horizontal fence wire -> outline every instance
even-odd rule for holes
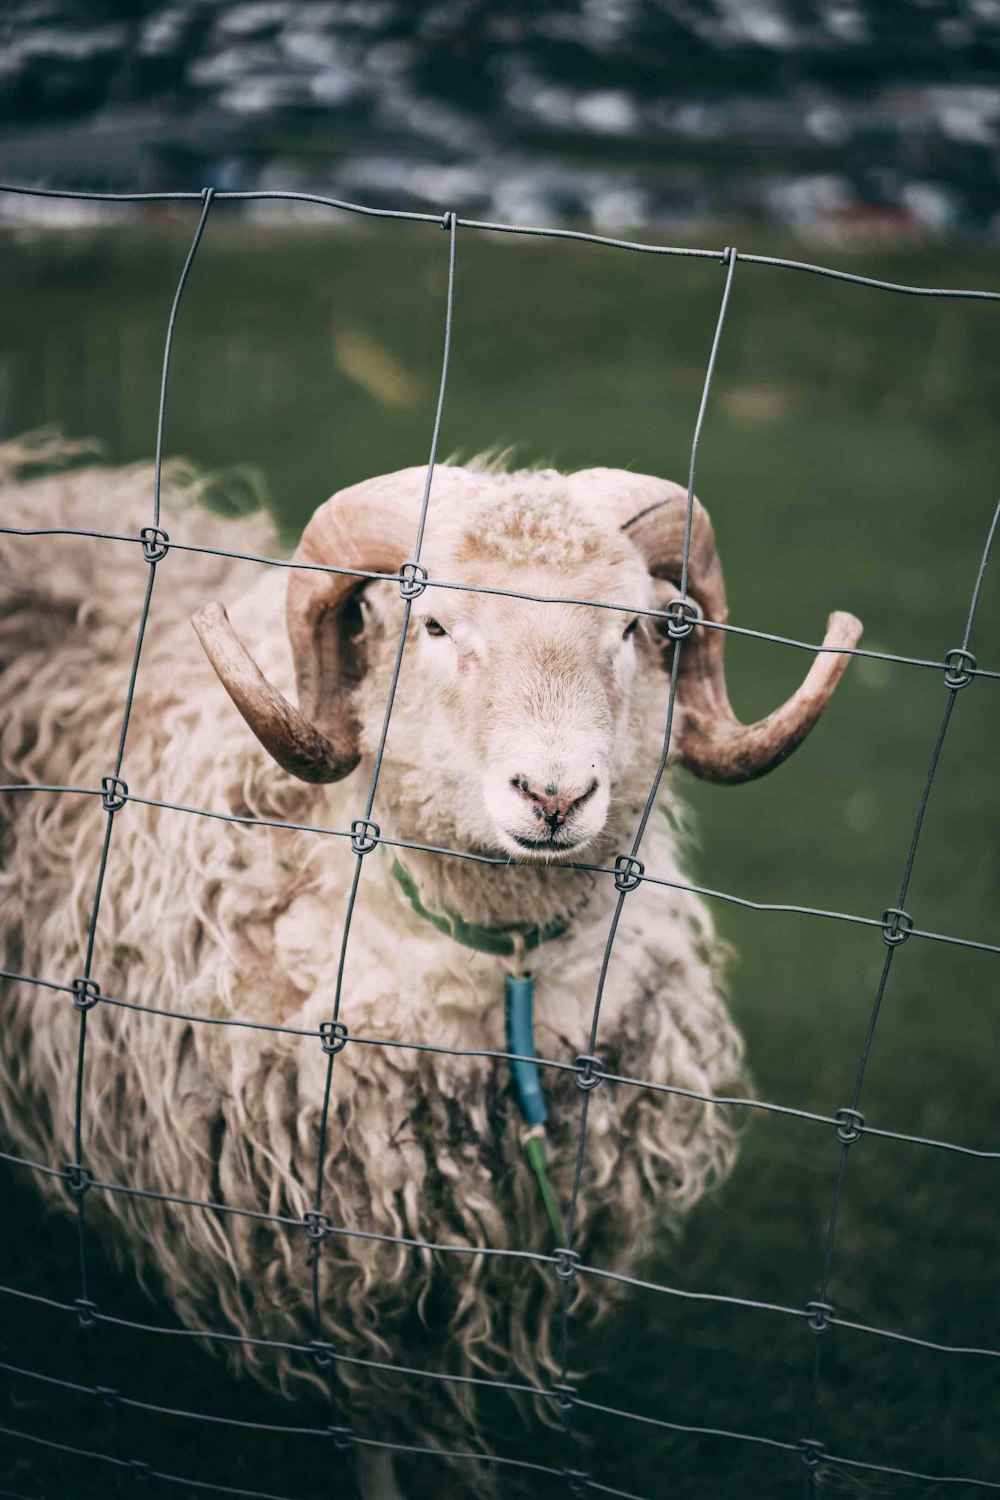
[[[818,917],[881,930],[887,926],[884,919],[791,903],[762,902],[679,879],[669,879],[645,870],[634,873],[638,883],[697,895],[754,911]],[[136,795],[124,784],[116,793],[123,803],[130,801],[146,806],[213,819],[244,827],[266,827],[293,832],[306,832],[344,839],[350,842],[357,835],[350,829],[338,829],[252,815],[238,815]],[[374,844],[505,868],[509,866],[509,858],[390,837],[372,829],[365,839]],[[908,929],[909,936],[985,952],[1000,953],[1000,945],[932,931],[914,926]],[[0,784],[0,793],[43,792],[105,797],[105,789],[76,786],[60,786],[37,783]],[[562,859],[560,868],[620,878],[620,871],[616,867]]]
[[[718,1096],[606,1071],[596,1057],[604,981],[627,892],[621,885],[598,979],[587,1056],[571,1062],[488,1049],[447,1047],[431,1041],[353,1034],[341,1019],[344,967],[363,858],[357,847],[331,1017],[348,1045],[403,1049],[439,1056],[526,1061],[614,1085],[687,1098],[710,1106],[760,1111],[831,1128],[840,1148],[818,1298],[803,1308],[650,1281],[584,1263],[571,1246],[585,1158],[589,1087],[582,1087],[577,1154],[565,1243],[550,1254],[514,1248],[442,1243],[333,1224],[322,1211],[322,1182],[335,1056],[328,1048],[314,1208],[302,1219],[246,1205],[219,1203],[96,1178],[86,1166],[82,1109],[88,1005],[79,1014],[73,1162],[60,1167],[0,1151],[0,1161],[66,1182],[76,1203],[80,1296],[74,1304],[0,1285],[0,1294],[73,1317],[83,1332],[92,1380],[88,1384],[0,1361],[0,1370],[14,1379],[46,1384],[110,1406],[117,1453],[96,1452],[5,1427],[0,1435],[193,1490],[274,1500],[289,1498],[159,1471],[138,1456],[124,1414],[141,1411],[172,1419],[334,1442],[337,1451],[354,1444],[395,1453],[524,1471],[562,1480],[574,1494],[588,1491],[633,1500],[644,1498],[598,1481],[582,1469],[579,1414],[588,1413],[678,1434],[767,1447],[803,1463],[810,1498],[823,1467],[965,1488],[1000,1489],[1000,1482],[983,1477],[930,1474],[830,1453],[817,1437],[782,1438],[677,1422],[587,1400],[569,1385],[571,1283],[579,1274],[691,1301],[797,1318],[816,1335],[838,1328],[949,1355],[1000,1359],[1000,1350],[943,1343],[848,1318],[825,1301],[835,1250],[837,1218],[850,1147],[862,1136],[998,1161],[1000,1152],[873,1126],[859,1111],[861,1087],[894,954],[909,936],[994,954],[1000,944],[918,928],[903,909],[922,823],[957,694],[974,678],[1000,679],[1000,670],[980,667],[968,650],[973,622],[1000,507],[986,541],[962,642],[939,661],[858,647],[828,647],[753,628],[697,618],[693,628],[718,630],[811,653],[833,652],[941,673],[948,697],[922,793],[897,905],[878,918],[790,903],[765,902],[640,870],[634,884],[687,893],[756,911],[817,917],[880,930],[887,949],[850,1104],[827,1115],[757,1098]],[[311,1245],[311,1308],[318,1343],[329,1351],[331,1424],[325,1428],[262,1422],[182,1409],[124,1396],[107,1384],[96,1329],[117,1327],[142,1336],[179,1337],[295,1354],[314,1363],[316,1346],[212,1330],[160,1326],[105,1314],[90,1298],[85,1198],[88,1189],[268,1222],[308,1235]],[[699,442],[737,264],[796,271],[904,295],[1000,301],[1000,291],[909,286],[781,257],[656,245],[567,229],[500,224],[443,214],[366,207],[313,194],[277,191],[113,194],[0,184],[0,193],[116,204],[200,203],[198,223],[179,277],[166,331],[156,431],[152,527],[137,535],[70,528],[0,528],[0,534],[74,536],[141,545],[148,574],[124,705],[114,770],[115,797],[105,788],[27,783],[0,786],[0,795],[42,794],[99,797],[107,814],[82,974],[93,1002],[191,1024],[240,1028],[324,1043],[324,1031],[148,1006],[102,992],[90,973],[114,821],[128,803],[248,828],[261,827],[352,840],[354,831],[233,814],[156,799],[130,791],[120,776],[156,569],[168,551],[205,553],[270,567],[307,569],[399,584],[401,576],[201,546],[167,538],[159,529],[166,408],[174,334],[183,295],[214,203],[268,200],[308,203],[368,218],[428,224],[447,232],[448,276],[442,367],[413,558],[419,564],[446,395],[454,319],[458,231],[463,230],[573,241],[652,255],[697,258],[722,264],[726,276],[691,448],[680,599],[686,600],[695,472]],[[318,1276],[322,1241],[331,1236],[383,1242],[425,1254],[509,1259],[549,1267],[563,1288],[556,1333],[562,1377],[553,1389],[493,1376],[461,1375],[342,1354],[324,1341]],[[341,1425],[335,1372],[338,1365],[362,1366],[403,1379],[499,1389],[553,1406],[563,1419],[565,1461],[557,1467],[514,1457],[378,1441]],[[374,844],[497,866],[510,863],[504,858],[383,836],[371,820],[407,635],[410,603],[407,599],[364,815]],[[502,596],[545,604],[585,606],[665,621],[674,617],[663,611],[571,596],[554,596],[425,577],[425,587]],[[630,859],[636,859],[669,754],[682,639],[674,647],[660,762],[634,837]],[[76,998],[75,985],[4,968],[1,979]],[[811,1427],[818,1422],[822,1339],[815,1339]],[[566,860],[566,867],[616,879],[618,868]]]
[[[934,670],[946,674],[953,670],[953,663],[909,656],[867,648],[805,642],[791,637],[743,626],[698,618],[695,627],[783,645],[812,654],[836,654]],[[480,584],[467,584],[428,576],[420,579],[425,587],[514,599],[534,603],[595,608],[667,622],[674,618],[670,612],[645,606],[589,599],[575,596],[541,594]],[[313,562],[294,563],[291,559],[184,542],[171,538],[165,544],[166,550],[196,553],[305,572],[324,573],[373,581],[400,582],[398,574]],[[145,539],[140,535],[81,528],[33,528],[0,526],[0,535],[81,537],[146,545]],[[999,680],[1000,671],[984,668],[971,661],[962,665],[963,675]]]
[[[315,194],[279,190],[219,191],[213,195],[218,202],[282,201],[303,202],[369,218],[445,226],[451,217],[458,228],[525,237],[550,238],[656,255],[722,260],[729,251],[666,246],[550,226],[527,226],[461,218],[453,215],[370,207]],[[736,258],[749,264],[799,271],[853,284],[908,295],[994,301],[1000,300],[1000,292],[981,289],[953,289],[920,287],[867,277],[829,267],[796,260],[734,251]],[[0,183],[0,192],[44,198],[113,203],[199,202],[205,192],[153,192],[120,193],[79,191]]]
[[[310,1218],[284,1215],[267,1210],[196,1198],[127,1184],[100,1180],[88,1174],[82,1179],[77,1176],[75,1167],[58,1168],[0,1151],[0,1160],[63,1181],[76,1193],[82,1181],[86,1189],[164,1203],[301,1230],[310,1240],[316,1235]],[[566,1268],[564,1248],[550,1253],[506,1247],[448,1242],[442,1243],[331,1223],[327,1218],[322,1227],[322,1238],[336,1237],[388,1244],[415,1251],[475,1258],[516,1260],[551,1266],[557,1275]],[[815,1322],[815,1314],[810,1305],[799,1308],[740,1296],[683,1288],[639,1278],[577,1260],[573,1262],[574,1272],[689,1301],[770,1312]],[[824,1326],[834,1325],[944,1353],[1000,1359],[1000,1350],[935,1342],[917,1336],[841,1318],[832,1309],[824,1312]]]
[[[496,1060],[503,1062],[532,1062],[541,1067],[592,1077],[599,1081],[673,1095],[720,1107],[756,1110],[803,1120],[882,1139],[944,1150],[984,1160],[1000,1160],[1000,1152],[874,1126],[866,1119],[845,1121],[842,1112],[828,1115],[750,1096],[709,1094],[656,1080],[617,1074],[594,1064],[516,1053],[500,1049],[451,1047],[434,1043],[352,1033],[344,1029],[343,1046],[351,1044],[414,1051],[432,1055]],[[321,1030],[231,1017],[215,1016],[141,1004],[98,992],[94,1002],[192,1024],[253,1030],[312,1039],[321,1046],[326,1038]],[[0,968],[0,978],[74,996],[75,992],[72,986]]]

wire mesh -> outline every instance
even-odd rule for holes
[[[1,1436],[127,1470],[134,1478],[260,1500],[290,1499],[166,1472],[141,1458],[129,1427],[129,1413],[141,1410],[193,1422],[332,1441],[341,1452],[353,1445],[536,1473],[561,1480],[571,1494],[591,1492],[635,1500],[643,1498],[600,1482],[583,1468],[581,1439],[587,1411],[650,1428],[766,1447],[788,1455],[804,1469],[806,1494],[813,1500],[821,1471],[850,1471],[935,1485],[1000,1490],[1000,1481],[983,1476],[929,1474],[830,1452],[818,1436],[824,1337],[837,1328],[953,1356],[1000,1360],[1000,1349],[943,1343],[845,1318],[827,1299],[837,1243],[838,1217],[852,1145],[865,1136],[987,1160],[1000,1160],[1000,1152],[871,1125],[860,1110],[863,1083],[895,953],[911,938],[997,954],[1000,945],[917,927],[905,906],[926,810],[959,693],[977,678],[1000,679],[1000,670],[980,667],[970,648],[974,620],[1000,515],[999,504],[985,539],[961,643],[938,661],[855,647],[826,647],[743,626],[703,620],[688,604],[688,570],[698,449],[738,263],[794,270],[902,295],[1000,301],[1000,291],[915,287],[778,257],[647,244],[566,229],[538,228],[363,206],[295,192],[87,193],[0,184],[2,192],[114,202],[191,202],[201,209],[175,292],[165,338],[157,420],[152,520],[138,535],[82,529],[0,527],[8,535],[72,535],[140,547],[148,570],[113,768],[98,787],[32,783],[0,786],[0,794],[99,797],[106,817],[82,971],[72,981],[0,969],[0,978],[70,998],[79,1015],[72,1163],[58,1166],[0,1151],[0,1161],[63,1181],[75,1204],[80,1296],[71,1303],[0,1285],[0,1295],[63,1313],[84,1330],[91,1380],[83,1384],[0,1361],[0,1369],[18,1378],[64,1389],[107,1406],[117,1452],[93,1451],[3,1426]],[[122,775],[130,717],[158,563],[171,551],[215,554],[278,568],[293,567],[291,560],[173,541],[159,525],[166,409],[174,335],[182,298],[214,203],[262,198],[313,203],[368,218],[436,224],[447,235],[447,298],[440,381],[412,558],[396,575],[296,561],[297,568],[398,583],[404,609],[382,726],[362,815],[347,830],[234,814],[155,799],[130,790]],[[564,860],[566,867],[612,879],[618,894],[597,980],[587,1048],[574,1062],[491,1049],[446,1047],[430,1039],[372,1037],[352,1032],[342,1017],[345,963],[365,856],[380,845],[505,867],[507,858],[386,837],[373,816],[414,597],[425,588],[449,589],[638,614],[665,622],[674,645],[660,758],[630,848],[612,866]],[[548,596],[430,577],[420,561],[448,384],[460,230],[582,241],[631,252],[712,260],[724,267],[723,287],[691,445],[680,596],[667,612],[569,596]],[[879,917],[766,901],[647,873],[639,855],[670,751],[679,668],[685,641],[695,629],[720,630],[811,653],[830,651],[938,672],[948,693],[919,800],[896,903]],[[757,911],[800,915],[879,929],[886,949],[849,1104],[824,1114],[752,1097],[725,1097],[607,1071],[597,1057],[604,986],[625,900],[641,884],[678,890]],[[268,827],[348,840],[355,856],[330,1019],[317,1030],[140,1004],[103,992],[90,972],[116,815],[129,803],[245,827]],[[572,1244],[584,1166],[591,1091],[599,1085],[669,1094],[730,1108],[771,1113],[829,1129],[836,1137],[838,1156],[816,1298],[802,1307],[673,1286],[586,1264]],[[400,1049],[433,1055],[536,1062],[541,1067],[575,1073],[581,1092],[576,1158],[564,1243],[549,1254],[526,1249],[428,1241],[333,1224],[323,1208],[323,1180],[336,1057],[346,1045]],[[300,1218],[97,1179],[85,1164],[83,1090],[89,1011],[98,1004],[152,1014],[171,1021],[289,1035],[321,1047],[326,1057],[317,1174],[311,1209]],[[797,1319],[814,1340],[811,1403],[801,1435],[787,1439],[676,1422],[586,1400],[570,1383],[572,1289],[578,1278],[600,1278],[663,1295]],[[324,1241],[331,1236],[386,1242],[420,1253],[515,1259],[551,1267],[560,1289],[556,1346],[561,1378],[550,1386],[417,1368],[338,1352],[325,1339],[318,1277]],[[86,1201],[90,1190],[168,1203],[180,1209],[267,1221],[309,1240],[314,1341],[310,1346],[208,1329],[166,1327],[108,1315],[91,1299]],[[114,1390],[94,1331],[103,1325],[150,1338],[185,1338],[303,1355],[326,1377],[332,1422],[323,1428],[251,1421],[140,1401]],[[563,1426],[562,1462],[554,1466],[478,1451],[461,1452],[376,1440],[346,1426],[338,1405],[337,1367],[360,1365],[412,1380],[489,1387],[549,1402]]]

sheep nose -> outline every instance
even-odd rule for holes
[[[542,785],[523,775],[512,777],[512,784],[533,807],[536,818],[547,823],[552,834],[589,800],[598,787],[598,781],[596,777],[585,787],[559,787],[552,783]]]

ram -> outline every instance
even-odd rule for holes
[[[343,489],[312,515],[289,570],[213,554],[275,549],[262,519],[225,520],[197,504],[199,481],[177,469],[165,475],[170,534],[200,550],[170,549],[158,566],[122,769],[132,794],[115,819],[91,970],[103,994],[144,1010],[97,1002],[87,1013],[82,1158],[96,1179],[270,1216],[260,1218],[97,1189],[86,1210],[125,1263],[152,1267],[187,1324],[305,1346],[320,1336],[344,1356],[405,1364],[419,1319],[428,1370],[552,1385],[554,1314],[564,1289],[552,1260],[454,1253],[448,1246],[553,1252],[571,1196],[583,1094],[578,1086],[617,889],[604,868],[629,848],[661,759],[674,645],[661,614],[679,594],[687,509],[683,488],[618,470],[506,472],[477,464],[434,472],[422,557],[433,584],[416,593],[372,811],[380,836],[326,837],[363,819],[404,615],[399,583],[360,576],[397,573],[413,550],[426,472],[410,469]],[[735,1162],[736,1133],[718,1097],[746,1089],[741,1042],[721,994],[721,952],[706,905],[684,885],[678,791],[669,777],[641,845],[646,879],[625,899],[604,987],[596,1044],[603,1072],[673,1086],[669,1093],[606,1080],[591,1093],[572,1244],[585,1265],[630,1274]],[[148,566],[126,541],[6,535],[1,560],[0,781],[96,788],[113,765]],[[4,796],[0,941],[6,970],[67,984],[82,971],[105,817],[99,797],[38,791]],[[669,758],[712,782],[741,782],[774,768],[802,740],[829,700],[861,627],[838,614],[801,689],[760,724],[740,725],[725,693],[722,631],[698,624],[681,647]],[[75,1161],[74,1110],[80,1018],[70,996],[13,981],[5,989],[0,1110],[8,1149],[50,1166]],[[86,468],[19,479],[9,452],[2,507],[7,526],[135,533],[148,521],[150,470]],[[469,1384],[393,1379],[345,1358],[337,1366],[352,1425],[367,1436],[466,1447],[476,1424]],[[724,581],[707,514],[693,504],[688,592],[704,622],[726,621]],[[289,1392],[316,1374],[299,1357],[234,1343],[242,1367]],[[330,1030],[348,897],[358,879],[338,1017],[349,1038],[336,1055],[324,1135]],[[580,1320],[608,1314],[616,1283],[583,1272],[569,1289]],[[399,1493],[382,1450],[359,1450],[363,1493]],[[271,1032],[162,1017],[160,1010],[288,1028]],[[526,1048],[568,1066],[533,1070],[494,1055]],[[159,806],[165,802],[253,821],[247,826]],[[321,1326],[312,1317],[310,1257],[315,1253]],[[310,1220],[319,1173],[324,1220]],[[40,1179],[65,1202],[64,1182]]]

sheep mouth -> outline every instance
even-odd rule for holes
[[[532,839],[510,832],[508,836],[521,848],[531,853],[548,855],[559,854],[567,855],[572,854],[583,848],[590,840],[589,838],[566,840],[551,836],[539,839]]]

